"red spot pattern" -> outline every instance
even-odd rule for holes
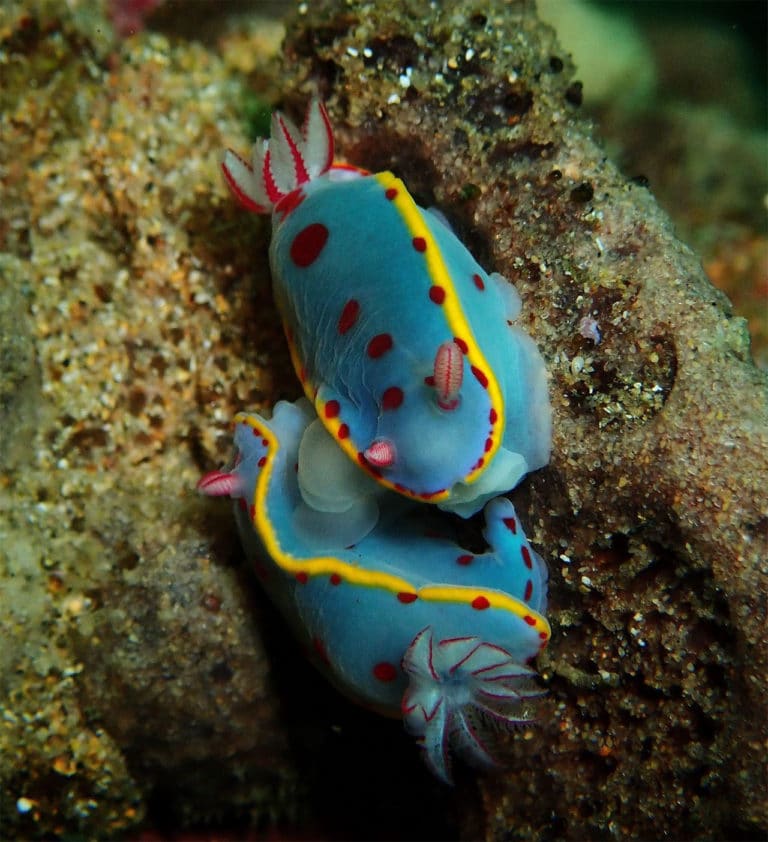
[[[296,574],[295,578],[298,582],[303,585],[308,582],[308,575],[305,571],[301,571]]]
[[[402,389],[393,386],[386,389],[382,396],[382,410],[393,410],[399,408],[403,402],[404,396]]]
[[[355,323],[359,315],[360,309],[360,305],[358,301],[354,299],[350,299],[345,303],[338,321],[337,330],[340,335],[343,335],[350,330]]]
[[[446,295],[445,291],[442,286],[436,285],[432,285],[429,290],[429,297],[432,302],[436,304],[440,305],[444,302]]]
[[[301,268],[305,268],[313,263],[317,258],[326,244],[329,234],[328,230],[322,223],[312,223],[297,234],[290,246],[290,256],[295,265]]]
[[[393,347],[393,341],[391,335],[387,333],[383,333],[375,336],[371,339],[367,347],[367,352],[368,356],[374,359],[380,357]]]
[[[390,682],[395,680],[397,676],[397,668],[392,664],[388,662],[380,662],[375,665],[372,671],[375,678],[380,681],[385,682]]]
[[[453,342],[459,347],[463,354],[468,354],[468,346],[465,340],[458,337],[454,337]]]
[[[398,601],[404,604],[408,604],[412,603],[417,600],[418,596],[414,593],[404,592],[399,592],[397,596]]]
[[[424,378],[424,383],[429,386],[433,387],[435,384],[435,379],[433,375],[429,375]]]
[[[493,445],[493,441],[490,437],[486,439],[484,447],[484,452],[487,452],[486,453],[490,451]]]
[[[463,566],[466,566],[471,564],[474,558],[473,554],[462,554],[456,558],[456,563]]]
[[[533,590],[533,584],[531,580],[528,580],[526,584],[524,595],[524,599],[526,602],[530,600]]]
[[[539,633],[539,637],[544,641],[546,641],[548,638],[548,634],[545,632],[543,631]]]
[[[498,416],[497,412],[495,408],[491,408],[489,414],[489,422],[493,425],[497,422],[498,418]]]
[[[329,580],[331,585],[336,586],[341,585],[342,579],[340,575],[336,573],[332,573]]]
[[[490,603],[488,599],[484,596],[480,595],[473,600],[471,604],[472,608],[479,610],[484,610],[490,607]]]
[[[511,517],[505,518],[503,520],[504,525],[514,534],[517,534],[517,526],[515,518]]]
[[[347,424],[341,424],[338,430],[337,434],[339,439],[345,439],[349,437],[350,432],[349,428]]]
[[[263,468],[266,463],[267,460],[265,456],[263,456],[258,460],[257,464],[259,468]]]
[[[398,194],[398,190],[392,186],[385,191],[385,197],[390,201],[395,199]]]
[[[483,280],[479,274],[474,274],[472,278],[473,281],[478,290],[485,290],[485,285]]]
[[[327,419],[332,419],[338,416],[340,411],[340,405],[338,401],[334,399],[329,401],[325,404],[324,410],[324,414]]]
[[[471,370],[474,375],[483,388],[488,388],[488,379],[484,372],[475,366],[471,366]]]
[[[536,622],[535,618],[529,615],[525,615],[523,619],[527,624],[531,626],[535,626]]]
[[[412,244],[415,250],[421,253],[425,252],[427,248],[426,240],[422,237],[413,237]]]
[[[521,551],[522,555],[525,566],[529,569],[532,569],[532,561],[531,557],[530,552],[526,546],[522,546]]]

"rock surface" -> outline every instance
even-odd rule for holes
[[[745,327],[703,277],[695,255],[676,240],[648,190],[627,181],[605,158],[580,115],[573,68],[529,3],[443,4],[401,0],[392,4],[316,2],[290,24],[282,76],[274,73],[274,24],[221,34],[219,56],[199,44],[146,35],[117,45],[92,3],[6,4],[0,12],[0,130],[2,322],[2,374],[3,474],[0,484],[0,666],[0,837],[106,836],[133,833],[146,813],[154,826],[300,824],[304,834],[358,837],[378,826],[383,837],[449,838],[757,837],[768,828],[765,797],[766,573],[766,380],[751,364]],[[454,796],[430,780],[399,727],[352,708],[308,670],[240,559],[228,513],[191,493],[199,473],[227,459],[230,417],[243,406],[259,410],[297,393],[265,274],[267,226],[239,212],[218,180],[217,159],[223,146],[248,147],[241,124],[249,109],[244,85],[284,93],[284,105],[298,117],[315,85],[327,99],[343,154],[370,168],[394,168],[423,204],[440,206],[483,263],[513,280],[523,296],[526,324],[551,367],[556,439],[552,464],[515,493],[516,505],[551,570],[553,643],[538,664],[549,690],[540,728],[509,737],[506,773],[482,780],[466,771]]]

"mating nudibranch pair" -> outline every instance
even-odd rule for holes
[[[498,497],[549,459],[551,429],[544,365],[532,340],[512,323],[521,310],[518,294],[501,276],[485,273],[438,214],[418,207],[401,181],[389,172],[374,174],[333,161],[333,136],[323,104],[313,101],[301,132],[279,113],[273,116],[271,139],[254,147],[251,164],[228,151],[222,167],[228,184],[242,205],[254,212],[274,214],[270,259],[274,291],[296,371],[312,406],[278,404],[271,423],[258,416],[237,416],[236,460],[231,470],[205,476],[199,487],[208,494],[229,494],[239,500],[238,521],[245,546],[271,564],[270,593],[314,650],[320,665],[347,693],[376,708],[400,711],[423,745],[429,766],[446,779],[448,746],[480,762],[490,758],[481,738],[482,725],[519,721],[516,710],[532,691],[525,663],[547,642],[545,566],[530,548],[508,500]],[[493,551],[477,556],[462,551],[451,538],[451,516],[440,513],[434,537],[426,537],[416,523],[426,509],[421,502],[467,517],[485,506],[486,534]]]

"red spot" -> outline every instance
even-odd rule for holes
[[[514,534],[517,534],[517,526],[516,521],[514,517],[510,517],[508,518],[504,518],[503,521],[504,525]]]
[[[382,410],[393,410],[399,408],[403,402],[404,396],[402,389],[393,386],[386,389],[382,396]]]
[[[427,245],[426,240],[421,237],[414,237],[412,241],[413,246],[415,250],[422,253],[426,251]]]
[[[298,582],[303,585],[308,582],[308,575],[305,571],[301,571],[296,574],[295,578]]]
[[[256,508],[255,505],[251,505],[248,511],[251,521],[253,521],[255,517]]]
[[[252,428],[252,434],[257,437],[261,435],[260,431],[256,427]]]
[[[524,600],[527,602],[531,597],[533,590],[533,584],[531,580],[528,580],[526,584],[524,595]]]
[[[484,457],[480,457],[475,464],[472,469],[473,470],[477,470],[483,466],[484,464]]]
[[[404,604],[408,604],[412,603],[417,600],[418,596],[414,593],[405,592],[401,592],[397,594],[397,598],[400,602]]]
[[[531,626],[535,626],[536,622],[535,618],[529,615],[525,615],[523,618],[526,623]]]
[[[486,597],[481,595],[477,597],[472,601],[471,605],[473,609],[480,610],[484,610],[490,607],[490,602]]]
[[[343,423],[340,426],[337,433],[338,438],[342,440],[348,438],[350,433],[348,425]]]
[[[343,335],[350,330],[357,320],[360,310],[360,305],[358,301],[354,299],[350,299],[344,306],[338,322],[337,329],[339,334]]]
[[[303,192],[301,189],[297,189],[288,194],[275,205],[275,211],[281,214],[283,220],[302,203],[305,197]]]
[[[330,662],[326,649],[325,644],[319,637],[315,637],[312,641],[313,648],[318,656],[324,663],[329,664]]]
[[[483,388],[488,388],[488,379],[484,372],[475,366],[471,366],[471,370],[474,375]]]
[[[548,633],[543,631],[539,633],[540,640],[541,639],[545,641],[548,639]]]
[[[484,290],[485,286],[484,282],[479,274],[474,274],[472,278],[473,281],[478,290]]]
[[[465,340],[458,337],[454,337],[453,342],[459,347],[463,354],[468,354],[468,346]]]
[[[437,285],[432,285],[429,290],[429,296],[430,300],[436,304],[440,305],[444,302],[446,295],[445,290],[441,286]]]
[[[424,383],[432,388],[435,384],[435,379],[433,375],[428,376],[424,378]]]
[[[334,399],[329,401],[325,404],[324,410],[324,414],[327,419],[332,419],[338,416],[340,411],[340,405],[338,401]]]
[[[267,461],[265,456],[262,456],[258,461],[257,465],[259,466],[257,467],[263,468]]]
[[[484,447],[484,452],[489,452],[492,448],[493,444],[493,440],[490,437],[486,439]]]
[[[527,547],[523,546],[521,550],[522,555],[525,566],[529,569],[532,569],[532,562],[530,553]]]
[[[474,558],[473,554],[462,554],[456,558],[456,563],[463,566],[466,566],[471,564]]]
[[[262,438],[262,444],[265,448],[266,447],[270,444],[266,438]]]
[[[390,201],[394,199],[398,194],[398,190],[392,186],[385,191],[385,197]]]
[[[380,662],[373,667],[373,674],[376,679],[383,682],[390,682],[395,680],[397,676],[397,670],[395,666],[388,662]]]
[[[372,358],[377,358],[383,355],[393,347],[393,341],[391,335],[387,333],[383,333],[373,337],[368,344],[367,351],[368,356]]]
[[[489,414],[489,420],[491,424],[491,425],[495,425],[498,419],[498,416],[496,411],[495,408],[491,408]]]
[[[329,580],[331,585],[336,586],[340,585],[342,581],[340,574],[332,573]]]
[[[297,234],[290,246],[290,255],[295,265],[304,269],[315,261],[326,244],[329,234],[328,230],[322,223],[312,223]]]

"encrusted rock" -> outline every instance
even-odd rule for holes
[[[579,112],[573,69],[549,28],[537,22],[532,3],[441,3],[439,10],[417,0],[402,0],[385,8],[369,3],[316,3],[290,27],[284,54],[294,84],[284,97],[290,107],[317,87],[326,98],[343,154],[368,168],[394,168],[424,204],[437,204],[490,268],[513,280],[524,299],[523,317],[549,363],[555,424],[554,459],[515,496],[528,511],[527,526],[550,562],[553,642],[542,663],[552,698],[540,731],[531,739],[510,739],[510,771],[486,784],[487,838],[721,836],[766,829],[765,754],[766,616],[768,409],[765,378],[751,363],[746,325],[705,278],[695,254],[674,237],[669,221],[646,188],[627,179],[608,161]]]

